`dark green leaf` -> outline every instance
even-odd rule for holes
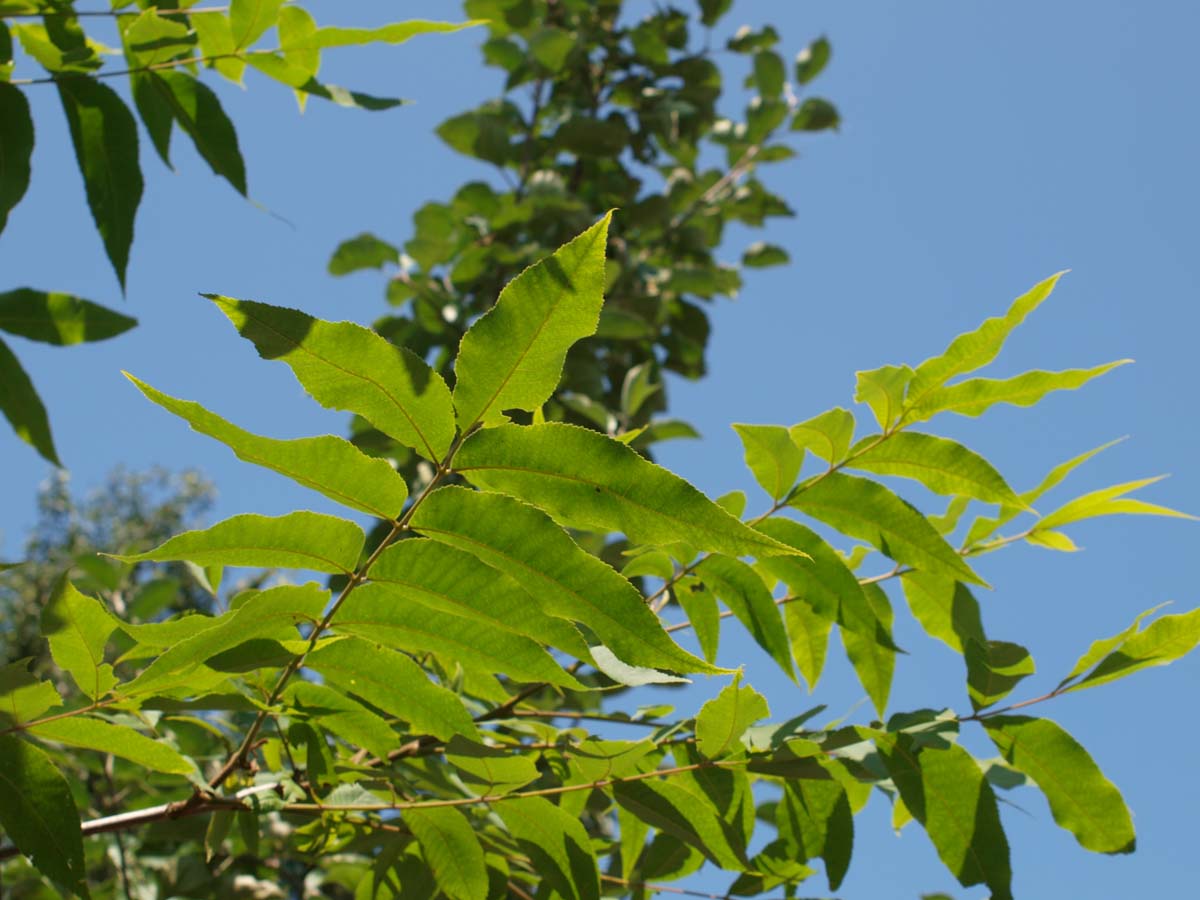
[[[556,893],[567,900],[599,900],[600,890],[596,861],[587,832],[579,820],[543,798],[531,797],[508,800],[496,805],[496,810],[512,835],[533,861],[536,870]]]
[[[90,301],[69,294],[39,291],[27,287],[0,293],[0,330],[32,340],[59,346],[106,340],[130,329],[137,324],[137,320],[120,314]]]
[[[440,890],[451,900],[484,900],[488,895],[488,879],[483,850],[475,832],[461,812],[452,808],[408,809],[404,815],[404,823],[415,834]]]
[[[30,180],[30,161],[34,144],[34,131],[28,102],[21,90],[7,83],[0,83],[0,233],[5,228],[9,214],[24,196]]]
[[[150,84],[172,111],[174,119],[191,138],[200,156],[207,162],[214,173],[224,178],[244,197],[247,192],[245,168],[234,127],[221,106],[215,93],[195,77],[179,71],[164,71],[160,73],[148,73]]]
[[[1035,672],[1035,663],[1027,649],[1017,644],[1001,641],[989,641],[981,642],[973,640],[966,644],[964,654],[968,676],[968,692],[973,707],[978,710],[994,704],[1008,695],[1019,682]]]
[[[807,84],[819,75],[827,65],[831,56],[831,47],[826,37],[819,37],[803,50],[798,53],[795,62],[795,74],[797,82],[802,85]]]
[[[742,871],[745,862],[744,855],[731,845],[723,827],[723,820],[710,799],[667,780],[647,780],[616,782],[612,789],[617,803],[650,825],[696,849],[712,862],[724,869]]]
[[[802,103],[794,115],[790,126],[792,131],[819,131],[829,129],[837,129],[840,123],[840,116],[835,106],[830,102],[820,98],[809,98]]]
[[[19,438],[32,446],[45,459],[55,465],[62,466],[54,445],[45,408],[25,371],[6,343],[0,340],[0,409]]]
[[[335,251],[328,264],[328,270],[331,275],[339,276],[366,268],[381,268],[387,264],[397,264],[399,260],[399,251],[393,246],[371,234],[363,233],[354,238],[342,242]]]
[[[108,723],[94,718],[77,716],[48,722],[29,728],[30,733],[40,738],[71,746],[112,754],[154,771],[179,775],[199,774],[195,764],[185,758],[160,739],[154,739],[125,726]]]
[[[760,576],[747,564],[738,560],[713,554],[705,559],[695,570],[696,575],[734,614],[745,626],[755,640],[776,662],[789,677],[795,680],[788,638],[780,610]],[[798,564],[804,565],[808,560],[797,560]]]

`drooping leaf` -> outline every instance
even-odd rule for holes
[[[913,370],[907,366],[887,365],[874,370],[858,372],[855,396],[855,402],[865,403],[870,407],[880,427],[887,431],[897,422],[904,408],[905,391],[914,374]]]
[[[187,775],[197,771],[196,766],[163,741],[151,738],[129,727],[80,716],[47,722],[31,727],[28,732],[39,738],[67,745],[111,754],[152,770],[169,774]]]
[[[249,47],[262,36],[265,32],[276,24],[283,0],[232,0],[229,11],[229,23],[234,46],[239,50]]]
[[[136,695],[186,682],[196,668],[211,658],[253,639],[266,638],[287,640],[298,638],[297,626],[304,624],[313,625],[319,621],[329,600],[329,592],[310,582],[303,585],[282,585],[253,594],[239,606],[220,616],[210,618],[208,627],[196,626],[197,630],[185,637],[175,640],[135,679],[122,687],[122,694]]]
[[[982,719],[985,729],[1007,762],[1033,780],[1046,796],[1056,822],[1074,835],[1083,847],[1094,852],[1111,853],[1131,853],[1135,848],[1135,835],[1132,819],[1119,791],[1103,774],[1088,752],[1067,732],[1050,720],[1021,716],[993,716]]]
[[[31,660],[29,658],[0,666],[0,730],[16,726],[34,720],[52,707],[60,705],[62,700],[51,681],[39,681],[28,669]]]
[[[965,645],[964,654],[967,669],[969,698],[976,711],[992,705],[1010,694],[1019,682],[1035,672],[1035,663],[1028,650],[1022,646],[1011,642],[989,640],[982,642],[972,640]]]
[[[271,469],[350,507],[384,519],[396,519],[408,495],[406,483],[386,460],[369,457],[348,441],[332,436],[325,436],[293,440],[277,440],[252,434],[210,412],[198,403],[178,399],[160,392],[128,373],[124,373],[147,398],[188,422],[195,431],[205,434],[227,445],[240,459]]]
[[[822,858],[825,862],[827,876],[831,890],[837,890],[846,874],[852,854],[854,834],[853,813],[844,787],[837,780],[798,779],[786,784],[775,815],[780,837],[787,845],[792,858],[802,860]]]
[[[359,526],[347,520],[307,511],[298,511],[279,517],[269,517],[252,514],[234,516],[207,529],[186,532],[170,539],[155,549],[139,554],[111,556],[124,562],[187,560],[200,565],[297,568],[334,574],[351,574],[357,565],[365,538]]]
[[[197,78],[179,71],[165,70],[157,73],[147,73],[149,86],[155,90],[172,113],[174,119],[191,138],[199,155],[207,162],[214,173],[224,178],[244,197],[247,192],[245,168],[234,126],[224,111],[215,93]]]
[[[822,459],[831,464],[841,462],[845,457],[852,441],[855,427],[855,421],[852,413],[839,407],[830,410],[802,423],[790,427],[789,432],[794,443],[803,450],[809,450]]]
[[[34,143],[34,129],[28,102],[21,90],[8,83],[0,82],[0,233],[4,229],[9,215],[23,197],[28,187],[31,170],[30,164]]]
[[[1058,485],[1076,468],[1101,452],[1125,440],[1125,438],[1119,438],[1078,455],[1054,467],[1035,488],[1022,494],[1021,498],[1028,504],[1032,504],[1050,490]]]
[[[634,543],[662,546],[682,542],[699,550],[721,552],[730,555],[788,553],[792,550],[753,530],[724,511],[687,482],[651,462],[622,443],[591,430],[560,422],[531,426],[502,426],[482,429],[465,442],[455,458],[454,469],[482,488],[506,493],[544,509],[561,524],[577,528],[622,532]]]
[[[28,288],[20,288],[0,294],[0,330],[31,340],[59,346],[106,340],[133,328],[138,321],[92,302],[66,293],[46,292]]]
[[[91,77],[70,77],[58,80],[56,84],[67,119],[77,160],[84,182],[88,203],[108,256],[123,290],[136,213],[143,192],[143,182],[138,160],[138,138],[136,122],[120,97],[108,86]]]
[[[645,822],[697,850],[713,863],[725,869],[741,871],[745,862],[744,855],[731,845],[724,828],[722,818],[710,800],[668,780],[647,779],[635,781],[617,781],[612,789],[616,802]]]
[[[710,759],[717,759],[740,746],[741,737],[751,725],[771,714],[766,700],[750,686],[742,686],[735,680],[715,697],[704,704],[697,715],[696,724],[697,745],[700,752]]]
[[[381,268],[387,264],[397,264],[399,260],[399,251],[392,245],[371,234],[363,233],[354,238],[342,242],[335,251],[328,264],[328,270],[331,275],[339,276],[367,268]]]
[[[585,624],[624,661],[630,664],[686,672],[714,672],[721,671],[679,648],[665,632],[636,589],[617,572],[581,548],[547,516],[532,507],[506,496],[447,487],[430,494],[411,520],[412,529],[472,554],[526,586],[546,613]]]
[[[678,580],[672,592],[673,598],[683,610],[700,646],[705,659],[711,663],[715,660],[719,644],[720,632],[720,613],[715,594],[700,580],[691,575]],[[632,577],[626,572],[627,577]]]
[[[928,634],[962,654],[971,643],[986,644],[978,602],[965,584],[946,577],[925,572],[914,571],[901,575],[901,582],[910,611]]]
[[[560,667],[541,646],[529,638],[495,626],[477,617],[463,615],[424,605],[405,603],[406,592],[381,583],[364,585],[348,596],[339,610],[335,624],[337,632],[356,635],[415,653],[434,652],[457,661],[465,668],[489,674],[504,674],[518,681],[543,682],[579,689],[583,686]]]
[[[967,751],[955,744],[920,747],[909,733],[877,737],[877,746],[905,806],[924,827],[942,860],[963,887],[986,883],[995,900],[1009,900],[1011,896],[1011,872],[1008,843],[1000,822],[995,796],[982,771]]]
[[[1123,677],[1145,668],[1168,664],[1192,651],[1200,642],[1200,607],[1185,614],[1162,616],[1140,631],[1125,631],[1115,639],[1111,647],[1105,646],[1110,642],[1097,642],[1074,669],[1074,673],[1083,672],[1103,648],[1104,654],[1082,679],[1065,689],[1070,691],[1094,687]]]
[[[1004,380],[977,378],[929,391],[919,405],[911,406],[905,415],[905,420],[911,422],[924,421],[939,413],[951,412],[976,418],[998,402],[1024,407],[1033,406],[1051,392],[1078,388],[1095,378],[1132,361],[1125,359],[1087,369],[1073,369],[1056,372],[1036,370]]]
[[[834,623],[833,619],[819,614],[805,601],[799,600],[784,605],[784,615],[793,657],[800,673],[804,678],[810,693],[815,689],[821,675],[826,657],[829,639]]]
[[[734,614],[746,627],[754,639],[776,662],[789,677],[795,680],[788,638],[780,610],[763,581],[750,566],[738,560],[713,554],[706,558],[695,570],[696,575]],[[807,560],[796,560],[801,564]]]
[[[452,808],[407,809],[403,818],[406,825],[414,834],[433,873],[438,887],[450,900],[484,900],[488,895],[488,879],[483,850],[474,830],[460,811]]]
[[[891,636],[893,614],[889,599],[883,589],[876,584],[863,584],[863,592],[871,607],[877,623],[877,633],[873,635],[842,628],[840,635],[849,660],[880,717],[884,715],[892,684],[896,653]]]
[[[105,649],[109,639],[119,622],[98,600],[81,594],[64,575],[58,580],[42,613],[41,622],[42,633],[48,640],[52,657],[59,668],[70,674],[80,690],[95,701],[109,692],[116,682],[111,666],[104,661]]]
[[[0,339],[0,408],[17,436],[31,446],[47,461],[57,466],[62,466],[54,445],[45,408],[31,381],[19,361],[4,341]]]
[[[575,342],[595,332],[603,299],[606,239],[611,213],[550,256],[524,271],[505,287],[494,306],[470,328],[461,343],[455,366],[454,402],[459,424],[465,432],[477,423],[492,424],[503,420],[503,410],[513,408],[532,410],[541,406],[558,385],[566,352]]]
[[[394,23],[376,28],[351,28],[327,26],[318,29],[313,35],[282,42],[282,50],[292,50],[316,48],[320,49],[378,43],[397,45],[419,35],[433,33],[452,33],[481,24],[477,21],[455,22],[442,22],[423,20],[410,20]]]
[[[793,440],[786,428],[780,426],[733,424],[734,429],[743,443],[746,463],[763,489],[775,500],[782,498],[795,483],[803,460],[804,452]]]
[[[655,684],[680,684],[691,683],[690,679],[660,671],[650,667],[631,665],[623,661],[604,645],[588,647],[593,663],[598,670],[616,683],[631,687],[639,687]]]
[[[831,57],[831,47],[826,37],[820,37],[798,53],[795,62],[795,74],[797,82],[802,85],[806,84],[814,79],[827,65]]]
[[[0,824],[10,840],[31,862],[38,871],[65,889],[87,899],[86,870],[79,817],[68,783],[44,752],[17,736],[0,734]]]
[[[290,366],[298,381],[322,406],[356,413],[396,440],[436,462],[440,462],[454,437],[454,422],[449,391],[442,378],[412,352],[392,344],[372,331],[350,322],[332,323],[318,320],[299,311],[207,294],[230,319],[243,337],[253,342],[263,359],[280,359]]]
[[[280,46],[285,60],[289,65],[306,72],[314,78],[319,71],[321,62],[320,49],[310,45],[318,29],[314,18],[306,9],[296,6],[284,6],[279,13],[277,28]],[[297,90],[296,96],[299,107],[302,113],[306,106],[308,94]]]
[[[1083,520],[1102,516],[1127,514],[1154,515],[1181,518],[1197,518],[1162,506],[1128,498],[1124,495],[1161,480],[1161,476],[1116,485],[1080,496],[1040,519],[1036,526],[1036,531],[1059,528],[1064,525]]]
[[[850,452],[850,467],[884,475],[892,475],[910,478],[920,482],[932,491],[943,495],[968,497],[988,503],[997,503],[1020,508],[1026,506],[987,460],[955,441],[923,433],[904,431],[892,435],[885,440],[878,437],[863,438]]]
[[[476,729],[465,708],[454,693],[431,682],[425,672],[406,655],[357,637],[347,637],[318,648],[308,655],[306,665],[321,674],[327,683],[359,697],[378,708],[407,721],[415,734],[430,734],[448,741],[456,734],[476,740]]]
[[[968,567],[961,557],[917,510],[878,482],[834,472],[803,485],[789,501],[790,505],[836,528],[843,533],[871,544],[898,562],[923,570],[939,573],[967,582],[987,586],[985,582]]]
[[[244,54],[239,62],[248,64],[270,77],[290,87],[299,94],[318,96],[344,107],[378,111],[392,109],[408,102],[399,98],[378,97],[339,86],[320,82],[309,72],[307,66],[291,61],[282,54],[268,51],[257,51]]]
[[[383,718],[351,698],[327,686],[307,681],[291,680],[283,697],[290,710],[289,715],[305,718],[355,747],[363,747],[382,759],[398,746],[395,733]]]
[[[407,606],[417,604],[485,622],[489,628],[515,633],[558,648],[581,659],[587,659],[587,644],[573,625],[545,612],[535,599],[514,579],[481,561],[476,556],[447,544],[431,540],[404,540],[387,547],[368,571],[371,581],[385,586]]]
[[[930,392],[939,388],[955,376],[977,370],[994,360],[1011,332],[1050,295],[1064,272],[1059,272],[1036,285],[1029,291],[1015,300],[1004,316],[989,318],[976,330],[957,336],[942,354],[927,360],[918,366],[909,388],[909,405],[920,407]]]
[[[496,805],[496,811],[524,851],[533,861],[535,868],[558,895],[569,900],[599,900],[600,890],[596,861],[588,834],[579,820],[567,814],[558,806],[540,797],[530,797],[504,801]]]

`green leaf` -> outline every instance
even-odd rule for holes
[[[71,77],[58,80],[56,84],[67,119],[76,156],[84,181],[89,208],[123,290],[136,213],[144,189],[138,161],[138,138],[136,122],[125,104],[113,90],[95,79],[87,77]]]
[[[234,126],[225,113],[215,93],[195,77],[179,71],[165,71],[157,73],[146,73],[150,86],[158,93],[180,126],[191,138],[200,156],[207,162],[214,173],[224,178],[244,197],[247,192],[245,169]]]
[[[837,130],[840,124],[840,116],[835,106],[828,101],[821,98],[808,98],[800,106],[793,117],[790,127],[791,131],[818,131],[830,129]]]
[[[831,890],[837,890],[846,874],[852,854],[854,835],[853,813],[844,787],[837,780],[798,779],[786,784],[775,815],[780,837],[787,844],[791,858],[801,860],[822,858],[825,862],[827,876]]]
[[[1137,616],[1130,625],[1113,637],[1095,641],[1090,645],[1089,649],[1076,663],[1069,674],[1059,684],[1056,689],[1060,689],[1090,669],[1115,649],[1119,647],[1133,635],[1138,632],[1141,622],[1149,616],[1170,604],[1163,603],[1144,611]]]
[[[802,423],[793,426],[788,430],[793,442],[802,450],[809,450],[822,459],[831,464],[841,462],[847,455],[854,434],[855,422],[852,412],[839,407],[830,410]]]
[[[681,649],[670,639],[635,587],[604,563],[577,545],[542,512],[504,495],[475,492],[449,486],[431,493],[410,521],[413,530],[466,551],[512,577],[528,589],[547,614],[584,623],[626,663],[683,672],[722,672]]]
[[[1072,458],[1054,467],[1034,489],[1023,493],[1021,497],[1027,504],[1031,504],[1060,483],[1077,467],[1101,452],[1125,440],[1125,438],[1118,438]]]
[[[154,771],[170,774],[187,775],[198,772],[196,765],[161,740],[148,737],[126,726],[108,723],[98,719],[78,716],[48,722],[30,727],[29,732],[37,737],[67,745],[112,754]]]
[[[483,850],[475,832],[461,812],[452,808],[406,809],[402,820],[416,837],[426,860],[432,870],[439,889],[451,900],[484,900],[488,895],[488,877]]]
[[[558,806],[540,797],[530,797],[508,800],[496,805],[496,811],[524,852],[532,859],[535,869],[558,895],[569,900],[600,900],[600,887],[596,861],[588,834],[578,818],[569,815]]]
[[[893,617],[892,609],[886,593],[876,584],[864,584],[863,592],[871,606],[877,622],[877,634],[870,635],[843,628],[840,633],[843,645],[859,679],[880,717],[884,715],[890,693],[894,673],[896,652],[892,643],[891,632]]]
[[[408,494],[406,483],[386,460],[369,457],[348,441],[332,436],[325,436],[293,440],[279,440],[262,437],[243,430],[207,410],[198,403],[177,399],[158,391],[128,373],[124,373],[147,398],[188,422],[194,430],[224,443],[241,459],[277,472],[321,493],[339,503],[384,519],[398,518]]]
[[[1093,687],[1119,679],[1145,668],[1169,664],[1192,651],[1200,641],[1200,607],[1188,613],[1160,617],[1144,629],[1130,633],[1128,629],[1114,639],[1115,643],[1110,647],[1107,642],[1094,644],[1088,654],[1076,664],[1075,670],[1082,672],[1103,647],[1104,655],[1085,677],[1065,690],[1071,691]]]
[[[1032,406],[1053,391],[1076,389],[1096,377],[1132,361],[1125,359],[1087,369],[1075,369],[1053,372],[1034,370],[1006,380],[977,378],[929,391],[919,405],[910,406],[904,416],[906,422],[924,421],[941,412],[951,412],[976,418],[997,402],[1026,407]]]
[[[753,78],[760,94],[765,97],[778,97],[782,92],[786,77],[786,68],[781,57],[772,50],[761,50],[755,54],[753,61]]]
[[[494,626],[480,618],[452,613],[429,606],[406,603],[408,592],[386,584],[367,584],[347,597],[339,611],[335,625],[337,632],[352,634],[415,653],[434,652],[461,663],[464,668],[487,674],[504,674],[518,681],[543,682],[579,689],[584,687],[560,667],[541,646],[529,638]]]
[[[621,402],[621,409],[628,416],[632,417],[637,415],[646,401],[663,387],[661,383],[653,381],[654,371],[649,363],[642,363],[629,369],[622,383]]]
[[[544,27],[537,30],[529,39],[529,50],[534,59],[551,72],[559,72],[563,67],[570,52],[576,46],[576,38],[571,32],[555,27]]]
[[[52,707],[61,705],[62,700],[51,681],[39,681],[28,669],[31,660],[28,658],[0,666],[0,729],[5,729],[23,724],[34,720]]]
[[[945,643],[961,655],[971,643],[986,644],[978,602],[966,585],[949,578],[927,572],[909,572],[900,577],[910,611],[929,635]]]
[[[403,599],[406,608],[416,604],[486,623],[487,627],[526,636],[584,659],[588,656],[587,644],[575,626],[543,611],[537,601],[516,581],[467,552],[437,541],[412,539],[397,542],[384,550],[369,571],[370,581],[385,586],[395,596]]]
[[[904,804],[924,827],[942,860],[963,887],[986,883],[995,900],[1009,900],[1011,896],[1011,873],[1008,844],[1000,822],[995,796],[982,771],[970,754],[956,744],[919,748],[911,734],[896,734],[877,737],[877,746]]]
[[[242,336],[253,342],[263,359],[280,359],[291,367],[298,381],[321,406],[357,413],[390,437],[439,463],[454,438],[454,422],[449,391],[441,377],[412,352],[394,345],[369,330],[349,322],[331,323],[318,320],[299,311],[207,294],[229,318]]]
[[[613,795],[619,805],[650,825],[699,851],[710,861],[724,869],[740,871],[744,868],[745,856],[732,846],[725,832],[722,818],[710,799],[670,781],[653,779],[635,781],[618,781],[612,786]]]
[[[1010,694],[1019,682],[1036,671],[1034,660],[1027,649],[1017,644],[1003,641],[978,641],[972,640],[965,645],[964,655],[967,667],[969,700],[976,711],[992,705]]]
[[[47,292],[26,288],[0,293],[0,330],[31,340],[59,346],[105,340],[125,332],[137,324],[137,320],[118,313],[90,301],[65,293]]]
[[[720,630],[720,614],[715,596],[699,579],[689,576],[679,579],[672,592],[672,596],[683,610],[700,646],[705,659],[711,663],[715,660],[719,644]]]
[[[815,689],[821,675],[826,657],[829,638],[834,623],[833,619],[820,615],[806,602],[802,600],[784,604],[784,615],[793,657],[799,671],[808,686],[809,694]]]
[[[532,426],[502,426],[482,429],[466,440],[454,461],[454,468],[479,487],[508,494],[544,509],[562,525],[584,529],[622,532],[634,543],[661,546],[682,542],[697,548],[731,555],[792,553],[790,549],[764,536],[735,519],[684,480],[649,461],[624,444],[592,430],[562,423],[549,423]]]
[[[795,62],[795,76],[798,83],[804,85],[816,78],[827,65],[831,56],[831,47],[826,37],[820,37],[798,53]]]
[[[187,560],[200,565],[295,568],[335,574],[351,574],[357,565],[365,539],[362,530],[352,522],[331,516],[305,511],[297,511],[278,518],[249,514],[235,516],[204,530],[189,531],[172,538],[153,550],[133,555],[109,555],[124,562]]]
[[[280,10],[277,26],[280,47],[288,64],[306,72],[311,76],[316,76],[320,67],[320,48],[305,45],[312,43],[318,29],[315,20],[309,12],[301,7],[293,6],[285,6]],[[302,112],[305,107],[307,94],[297,91],[297,99]]]
[[[860,371],[856,373],[856,384],[855,401],[869,406],[881,428],[887,431],[898,421],[904,409],[904,398],[906,389],[914,374],[910,367],[887,365],[871,371]]]
[[[766,699],[751,687],[738,685],[739,678],[734,683],[727,686],[714,698],[706,702],[701,708],[697,716],[695,728],[698,748],[702,754],[710,759],[718,759],[733,751],[740,749],[742,736],[748,728],[758,721],[769,716],[770,712]]]
[[[450,740],[455,734],[477,740],[475,726],[462,703],[454,693],[431,682],[425,672],[406,655],[357,637],[346,637],[317,648],[306,658],[306,666],[321,674],[327,683],[361,698],[372,705],[409,723],[414,734],[431,734],[443,740]]]
[[[1005,315],[987,319],[977,330],[957,336],[942,354],[927,360],[918,366],[909,388],[909,406],[921,407],[931,392],[941,387],[953,377],[980,369],[995,359],[1011,332],[1049,296],[1065,272],[1059,272],[1036,285],[1028,292],[1015,300]]]
[[[246,64],[235,43],[229,17],[221,12],[189,13],[189,21],[197,35],[201,55],[210,60],[209,64],[225,77],[240,85]]]
[[[177,635],[163,635],[176,638],[137,678],[122,687],[123,694],[132,696],[185,683],[195,669],[209,659],[253,639],[295,640],[299,637],[297,625],[316,624],[321,618],[329,599],[329,592],[310,582],[303,585],[281,585],[262,592],[255,592],[239,606],[218,617],[191,616],[181,620],[198,619],[199,624],[188,627],[198,629],[179,640]]]
[[[1062,532],[1043,530],[1039,530],[1027,534],[1025,539],[1028,543],[1063,552],[1074,552],[1079,549],[1069,537]]]
[[[786,250],[779,246],[760,241],[750,245],[742,255],[742,265],[751,268],[763,268],[786,264],[790,261],[790,257]]]
[[[1103,853],[1131,853],[1135,847],[1135,834],[1132,819],[1119,791],[1103,774],[1087,751],[1067,732],[1050,720],[1021,716],[995,716],[983,718],[983,725],[1006,761],[1033,780],[1047,797],[1055,821],[1063,828],[1071,832],[1085,849]]]
[[[409,20],[371,29],[365,28],[321,27],[312,36],[282,43],[282,50],[313,49],[362,45],[372,43],[400,44],[415,36],[431,33],[452,33],[484,23],[477,20],[462,22],[443,22],[423,20]]]
[[[1161,476],[1157,478],[1144,479],[1120,484],[1086,494],[1071,501],[1039,520],[1035,528],[1037,532],[1096,517],[1123,514],[1161,515],[1171,517],[1195,519],[1196,517],[1157,505],[1125,498],[1126,494],[1161,480]]]
[[[332,275],[339,276],[363,269],[370,268],[378,269],[388,264],[399,264],[399,251],[393,246],[371,234],[363,233],[353,238],[342,242],[335,251],[328,264],[328,272]]]
[[[362,747],[381,759],[386,759],[389,752],[397,748],[396,735],[385,720],[365,706],[327,686],[305,681],[291,680],[283,697],[289,708],[289,716],[305,718],[355,747]]]
[[[97,700],[109,692],[116,682],[111,665],[104,662],[105,648],[109,639],[119,622],[100,602],[77,591],[64,575],[58,580],[41,615],[41,633],[48,639],[51,654],[57,666],[70,675],[83,693],[93,700]]]
[[[18,437],[30,445],[47,461],[57,466],[62,465],[55,448],[45,408],[32,383],[19,361],[4,341],[0,340],[0,408]]]
[[[234,46],[239,50],[249,47],[261,37],[265,32],[276,24],[283,0],[232,0],[229,10],[229,20]]]
[[[801,486],[788,504],[832,526],[847,535],[871,544],[896,561],[920,570],[926,570],[987,587],[985,582],[968,567],[961,557],[944,539],[920,512],[882,485],[869,480],[834,472]]]
[[[1022,508],[1026,505],[1013,491],[1000,474],[987,460],[955,441],[923,433],[905,431],[886,436],[865,437],[850,452],[850,467],[879,474],[906,477],[920,482],[932,491],[943,495],[968,497],[990,503],[996,503]]]
[[[695,570],[696,575],[734,614],[745,626],[755,640],[794,682],[796,678],[792,664],[789,641],[780,610],[760,576],[747,564],[735,559],[714,555],[706,558]],[[797,564],[802,565],[806,562],[797,560]]]
[[[538,779],[541,775],[534,757],[520,752],[511,753],[502,747],[478,744],[456,735],[448,744],[445,753],[447,761],[454,766],[467,784],[484,794],[507,793],[520,788]]]
[[[606,241],[611,212],[592,227],[543,260],[522,272],[503,289],[495,305],[470,328],[462,340],[455,366],[457,378],[453,396],[459,423],[465,433],[477,423],[492,424],[503,421],[503,409],[517,408],[532,411],[545,403],[559,383],[566,352],[576,341],[595,332],[603,299]]]
[[[4,229],[10,212],[17,206],[28,188],[31,171],[30,162],[34,145],[34,130],[28,102],[21,90],[7,83],[0,83],[0,188],[0,233]]]
[[[11,841],[39,872],[65,889],[87,898],[86,871],[79,816],[67,781],[44,753],[26,741],[11,735],[0,735],[0,824]]]
[[[803,461],[804,451],[792,439],[787,429],[781,426],[734,424],[733,428],[743,443],[746,463],[763,489],[775,500],[779,500],[794,486]]]

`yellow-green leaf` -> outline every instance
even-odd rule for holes
[[[782,498],[795,483],[803,460],[804,452],[793,440],[787,429],[781,426],[763,425],[733,424],[734,429],[743,443],[746,463],[762,488],[775,500]]]
[[[89,698],[96,700],[108,693],[117,682],[110,665],[104,661],[106,646],[109,638],[118,625],[118,621],[98,600],[80,593],[64,575],[58,580],[42,613],[41,622],[42,633],[49,641],[51,654],[59,668],[69,673],[78,686]]]
[[[105,722],[98,719],[78,716],[48,722],[29,728],[30,733],[39,738],[71,746],[112,754],[154,771],[170,774],[187,775],[198,772],[196,765],[161,740],[151,738],[125,726]]]
[[[701,753],[710,759],[717,759],[740,747],[740,740],[745,731],[756,722],[771,715],[766,699],[751,687],[739,685],[736,679],[715,697],[704,704],[697,715],[696,726],[697,745]]]

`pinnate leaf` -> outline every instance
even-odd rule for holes
[[[506,493],[542,508],[563,525],[585,529],[622,532],[634,543],[662,546],[682,542],[697,549],[736,555],[795,552],[736,520],[683,479],[650,462],[624,444],[592,430],[559,422],[530,426],[504,426],[482,429],[466,441],[455,459],[454,468],[483,489]]]
[[[260,38],[265,32],[276,24],[283,0],[232,0],[229,11],[229,23],[235,47],[240,50],[248,47]]]
[[[543,405],[557,386],[567,350],[578,340],[595,332],[603,299],[606,241],[611,213],[549,257],[525,270],[503,289],[494,307],[474,323],[462,340],[455,366],[457,379],[453,397],[459,423],[465,432],[477,423],[492,424],[503,420],[504,409],[516,408],[531,411]]]
[[[247,192],[245,168],[234,126],[224,111],[215,93],[197,78],[180,71],[165,70],[161,72],[146,73],[150,88],[156,91],[176,121],[192,140],[198,153],[208,164],[214,173],[224,178],[244,197]]]
[[[483,23],[477,21],[455,22],[443,22],[423,20],[411,20],[389,24],[376,28],[352,28],[327,26],[318,29],[314,34],[281,41],[282,49],[288,51],[362,45],[372,43],[400,44],[416,36],[432,33],[451,33]]]
[[[870,407],[880,427],[886,430],[890,429],[899,418],[904,408],[904,399],[907,386],[914,374],[910,367],[889,365],[874,370],[858,372],[855,396],[856,402],[865,403]]]
[[[1161,477],[1134,481],[1116,485],[1089,493],[1072,500],[1045,516],[1037,523],[1036,531],[1057,528],[1070,523],[1101,516],[1127,514],[1156,515],[1180,518],[1197,518],[1165,507],[1127,498],[1127,494],[1161,480]]]
[[[328,270],[331,275],[339,276],[367,268],[381,268],[387,264],[397,264],[399,260],[399,251],[392,245],[371,234],[363,233],[354,238],[342,242],[335,251],[328,264]]]
[[[454,437],[454,422],[449,391],[441,377],[412,352],[392,344],[374,332],[350,322],[329,323],[295,310],[207,294],[226,314],[242,336],[253,342],[263,359],[280,359],[290,366],[298,381],[321,406],[357,413],[397,441],[416,450],[431,461],[440,462]]]
[[[62,887],[85,898],[89,896],[86,884],[86,872],[79,816],[68,783],[44,752],[26,741],[13,735],[0,735],[0,824],[10,840],[31,862],[38,871]]]
[[[350,507],[384,519],[393,519],[398,516],[408,495],[406,483],[387,461],[370,457],[344,439],[328,436],[291,440],[279,440],[263,437],[247,432],[191,401],[181,400],[162,393],[133,376],[125,374],[147,398],[188,422],[194,430],[207,435],[227,445],[240,459],[271,469]]]
[[[397,745],[396,735],[385,719],[353,699],[327,686],[307,681],[293,680],[288,684],[284,697],[290,709],[289,714],[319,726],[353,746],[365,748],[383,760]]]
[[[894,673],[896,652],[891,636],[893,615],[890,602],[885,592],[876,584],[864,584],[863,593],[871,607],[877,623],[877,634],[869,634],[842,628],[840,635],[849,660],[880,717],[884,715],[890,693]]]
[[[438,887],[451,900],[484,900],[488,895],[488,877],[483,851],[475,832],[461,812],[452,808],[407,809],[403,818],[405,825],[413,832],[432,871]]]
[[[985,729],[1007,762],[1033,780],[1045,794],[1056,822],[1074,835],[1083,847],[1094,852],[1111,853],[1128,853],[1134,851],[1135,835],[1132,819],[1119,791],[1103,774],[1088,752],[1067,732],[1050,720],[1021,716],[993,716],[982,719]]]
[[[725,830],[723,819],[711,800],[668,780],[645,779],[615,782],[612,789],[617,803],[643,821],[697,850],[713,863],[725,869],[740,871],[744,868],[744,855],[731,844]]]
[[[187,560],[201,566],[231,566],[296,568],[335,574],[351,574],[357,565],[365,538],[359,526],[347,520],[307,511],[299,511],[278,517],[269,517],[252,514],[234,516],[207,529],[186,532],[170,539],[155,549],[139,554],[112,556],[124,562]]]
[[[52,707],[60,705],[62,700],[51,681],[40,681],[28,670],[31,660],[27,659],[0,666],[0,729],[5,729],[34,720]]]

